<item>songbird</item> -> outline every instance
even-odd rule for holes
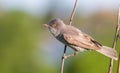
[[[116,60],[118,59],[117,54],[117,52],[113,49],[109,47],[101,45],[101,44],[96,41],[90,36],[87,34],[83,32],[77,28],[71,25],[66,25],[61,19],[57,18],[55,19],[54,19],[50,21],[49,22],[48,24],[44,24],[44,26],[46,26],[49,30],[52,35],[58,40],[64,44],[68,46],[74,50],[75,50],[75,53],[71,55],[68,56],[68,57],[71,56],[75,55],[80,51],[89,50],[93,50],[98,52],[106,56],[115,60]],[[67,55],[66,57],[67,59]]]

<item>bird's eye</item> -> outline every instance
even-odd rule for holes
[[[57,25],[55,24],[50,25],[54,28],[56,28]]]

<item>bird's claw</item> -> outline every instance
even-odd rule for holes
[[[67,59],[67,56],[63,55],[65,56],[62,56],[62,59]]]

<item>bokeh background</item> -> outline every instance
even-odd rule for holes
[[[43,26],[44,23],[48,23],[48,21],[54,18],[59,18],[63,20],[66,24],[68,24],[70,15],[72,11],[74,4],[75,0],[0,0],[0,73],[59,73],[60,70],[61,58],[64,48],[63,50],[64,45],[58,41],[49,33],[48,29]],[[79,28],[80,29],[90,35],[102,44],[106,45],[110,47],[112,46],[112,44],[115,32],[115,26],[117,23],[117,18],[118,8],[120,4],[120,0],[79,0],[78,3],[75,15],[73,21],[72,25]],[[101,54],[94,51],[86,51],[80,53],[76,56],[68,59],[65,62],[65,67],[64,69],[65,73],[107,73],[108,68],[109,64],[109,58]],[[114,64],[113,73],[117,73],[117,61],[115,61]],[[73,53],[74,51],[69,48],[67,48],[67,54]],[[118,40],[117,49],[118,53],[119,52],[120,46],[120,40]]]

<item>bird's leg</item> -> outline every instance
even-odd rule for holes
[[[66,58],[72,57],[78,54],[78,51],[73,52],[75,53],[69,55],[65,55],[61,58],[66,59],[68,59]]]

